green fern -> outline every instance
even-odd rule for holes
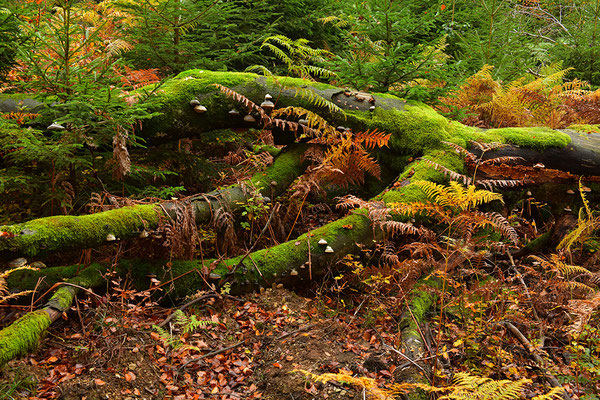
[[[314,65],[312,63],[324,61],[324,57],[334,55],[325,49],[315,49],[309,46],[309,41],[302,38],[293,40],[283,35],[275,35],[266,38],[260,48],[265,49],[272,53],[275,57],[286,65],[288,71],[288,75],[294,76],[313,81],[317,78],[327,79],[336,77],[336,73],[325,68]],[[332,102],[322,97],[309,87],[290,87],[278,81],[270,70],[266,67],[262,65],[254,65],[246,68],[246,71],[256,72],[273,78],[282,89],[293,90],[304,99],[319,107],[327,108],[331,114],[338,112],[345,116],[341,109]]]
[[[194,332],[200,328],[204,328],[209,325],[216,325],[215,321],[198,319],[195,315],[188,316],[180,310],[176,310],[174,313],[174,325],[181,330],[181,335],[174,335],[162,328],[153,324],[153,328],[165,345],[173,350],[194,350],[201,351],[198,347],[186,344],[182,339],[182,336]]]

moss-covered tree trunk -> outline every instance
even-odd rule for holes
[[[136,205],[88,215],[76,216],[59,216],[36,219],[21,224],[0,226],[0,231],[7,232],[7,236],[0,237],[0,259],[5,260],[22,256],[37,256],[47,253],[72,249],[96,247],[105,243],[109,240],[132,238],[158,227],[161,218],[176,218],[176,210],[179,205],[175,202],[166,202],[159,204]],[[196,223],[208,223],[213,214],[223,207],[229,210],[236,210],[253,197],[271,197],[280,195],[304,170],[303,156],[306,146],[299,144],[280,154],[266,170],[255,175],[252,179],[230,187],[193,197],[185,202],[192,205]]]

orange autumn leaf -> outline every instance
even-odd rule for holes
[[[98,378],[94,379],[95,384],[99,386],[102,386],[106,384],[106,382]]]
[[[132,372],[130,371],[126,373],[125,376],[126,381],[129,382],[134,381],[136,379],[136,375]]]
[[[444,4],[441,5],[441,9],[443,12],[446,8],[446,5]]]

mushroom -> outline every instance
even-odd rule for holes
[[[318,244],[321,245],[326,245],[329,243],[323,238],[319,240]]]
[[[260,107],[264,109],[267,114],[271,114],[270,113],[274,108],[275,104],[271,101],[272,97],[270,94],[266,94],[265,96],[265,100],[261,103]]]
[[[248,123],[255,123],[256,121],[256,120],[252,115],[248,114],[245,116],[244,117],[244,121]]]
[[[545,165],[541,163],[537,163],[532,167],[536,168],[541,169],[545,168]]]
[[[194,108],[194,111],[197,113],[201,114],[206,112],[207,110],[208,109],[204,106],[200,105],[196,105]]]
[[[298,275],[298,271],[296,269],[292,269],[290,273],[290,276],[296,276]]]
[[[149,235],[147,231],[145,230],[144,230],[140,232],[139,237],[142,238],[147,238]]]
[[[298,122],[298,124],[308,126],[309,122],[307,119],[299,119]]]
[[[566,194],[573,195],[576,193],[572,190],[570,189],[566,191]]]
[[[213,272],[211,272],[208,277],[208,278],[212,280],[216,280],[221,279],[221,275],[217,273]]]
[[[27,264],[27,260],[25,258],[21,257],[14,259],[9,262],[8,265],[11,269],[14,268],[18,268],[26,265]]]
[[[49,130],[56,130],[58,131],[67,129],[65,127],[55,122],[54,122],[46,128]]]
[[[591,188],[585,186],[581,186],[581,191],[584,192],[591,192]]]
[[[199,105],[201,104],[199,100],[195,99],[193,99],[189,102],[190,106],[194,107]]]
[[[531,191],[527,191],[526,194],[527,196],[531,197],[532,196],[532,192]]]
[[[331,246],[327,246],[324,252],[327,253],[333,253],[334,251],[332,247]]]
[[[573,210],[568,206],[564,208],[564,211],[569,212],[570,212]]]
[[[232,109],[227,113],[231,116],[238,116],[240,115],[239,111],[235,110],[236,109]]]
[[[342,132],[346,131],[346,128],[342,126],[338,126],[336,129],[337,131]]]
[[[115,241],[116,239],[115,235],[111,233],[108,233],[106,237],[106,241]]]
[[[369,110],[372,111],[374,111],[376,107],[373,105],[374,106],[370,106]]]
[[[43,262],[39,261],[35,261],[30,264],[30,267],[35,268],[41,269],[46,268],[46,266]]]

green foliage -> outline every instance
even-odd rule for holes
[[[192,68],[205,68],[214,70],[233,69],[241,69],[259,60],[257,55],[260,51],[257,44],[270,34],[274,33],[274,27],[277,21],[277,13],[274,5],[269,2],[254,0],[248,1],[236,0],[224,2],[211,0],[192,1],[188,0],[173,0],[143,1],[118,0],[104,2],[128,13],[126,34],[134,40],[133,49],[125,56],[139,68],[147,68],[158,67],[169,73],[175,73]]]
[[[8,9],[0,6],[0,78],[13,66],[17,48],[20,43],[20,39],[18,21],[14,14]]]
[[[195,350],[199,351],[202,350],[195,346],[186,344],[183,337],[196,331],[205,328],[209,325],[215,325],[216,322],[209,320],[205,320],[199,319],[193,314],[189,316],[180,310],[176,310],[175,312],[174,322],[175,328],[180,330],[181,334],[177,336],[158,326],[153,325],[153,328],[157,333],[159,337],[168,347],[174,351],[179,350]]]
[[[338,57],[332,64],[339,76],[342,83],[358,89],[381,91],[400,89],[406,96],[410,91],[410,87],[401,86],[416,79],[436,80],[442,78],[447,59],[444,53],[445,44],[444,37],[439,28],[440,16],[437,2],[377,0],[347,2],[337,15],[322,20],[326,23],[332,23],[339,27],[343,36],[344,47],[336,52]]]
[[[564,380],[574,383],[583,388],[585,395],[579,398],[587,400],[594,400],[598,399],[598,394],[595,389],[600,382],[600,334],[599,329],[595,326],[585,325],[581,333],[573,340],[567,348],[571,356],[571,360],[570,365],[573,375],[564,376]]]

